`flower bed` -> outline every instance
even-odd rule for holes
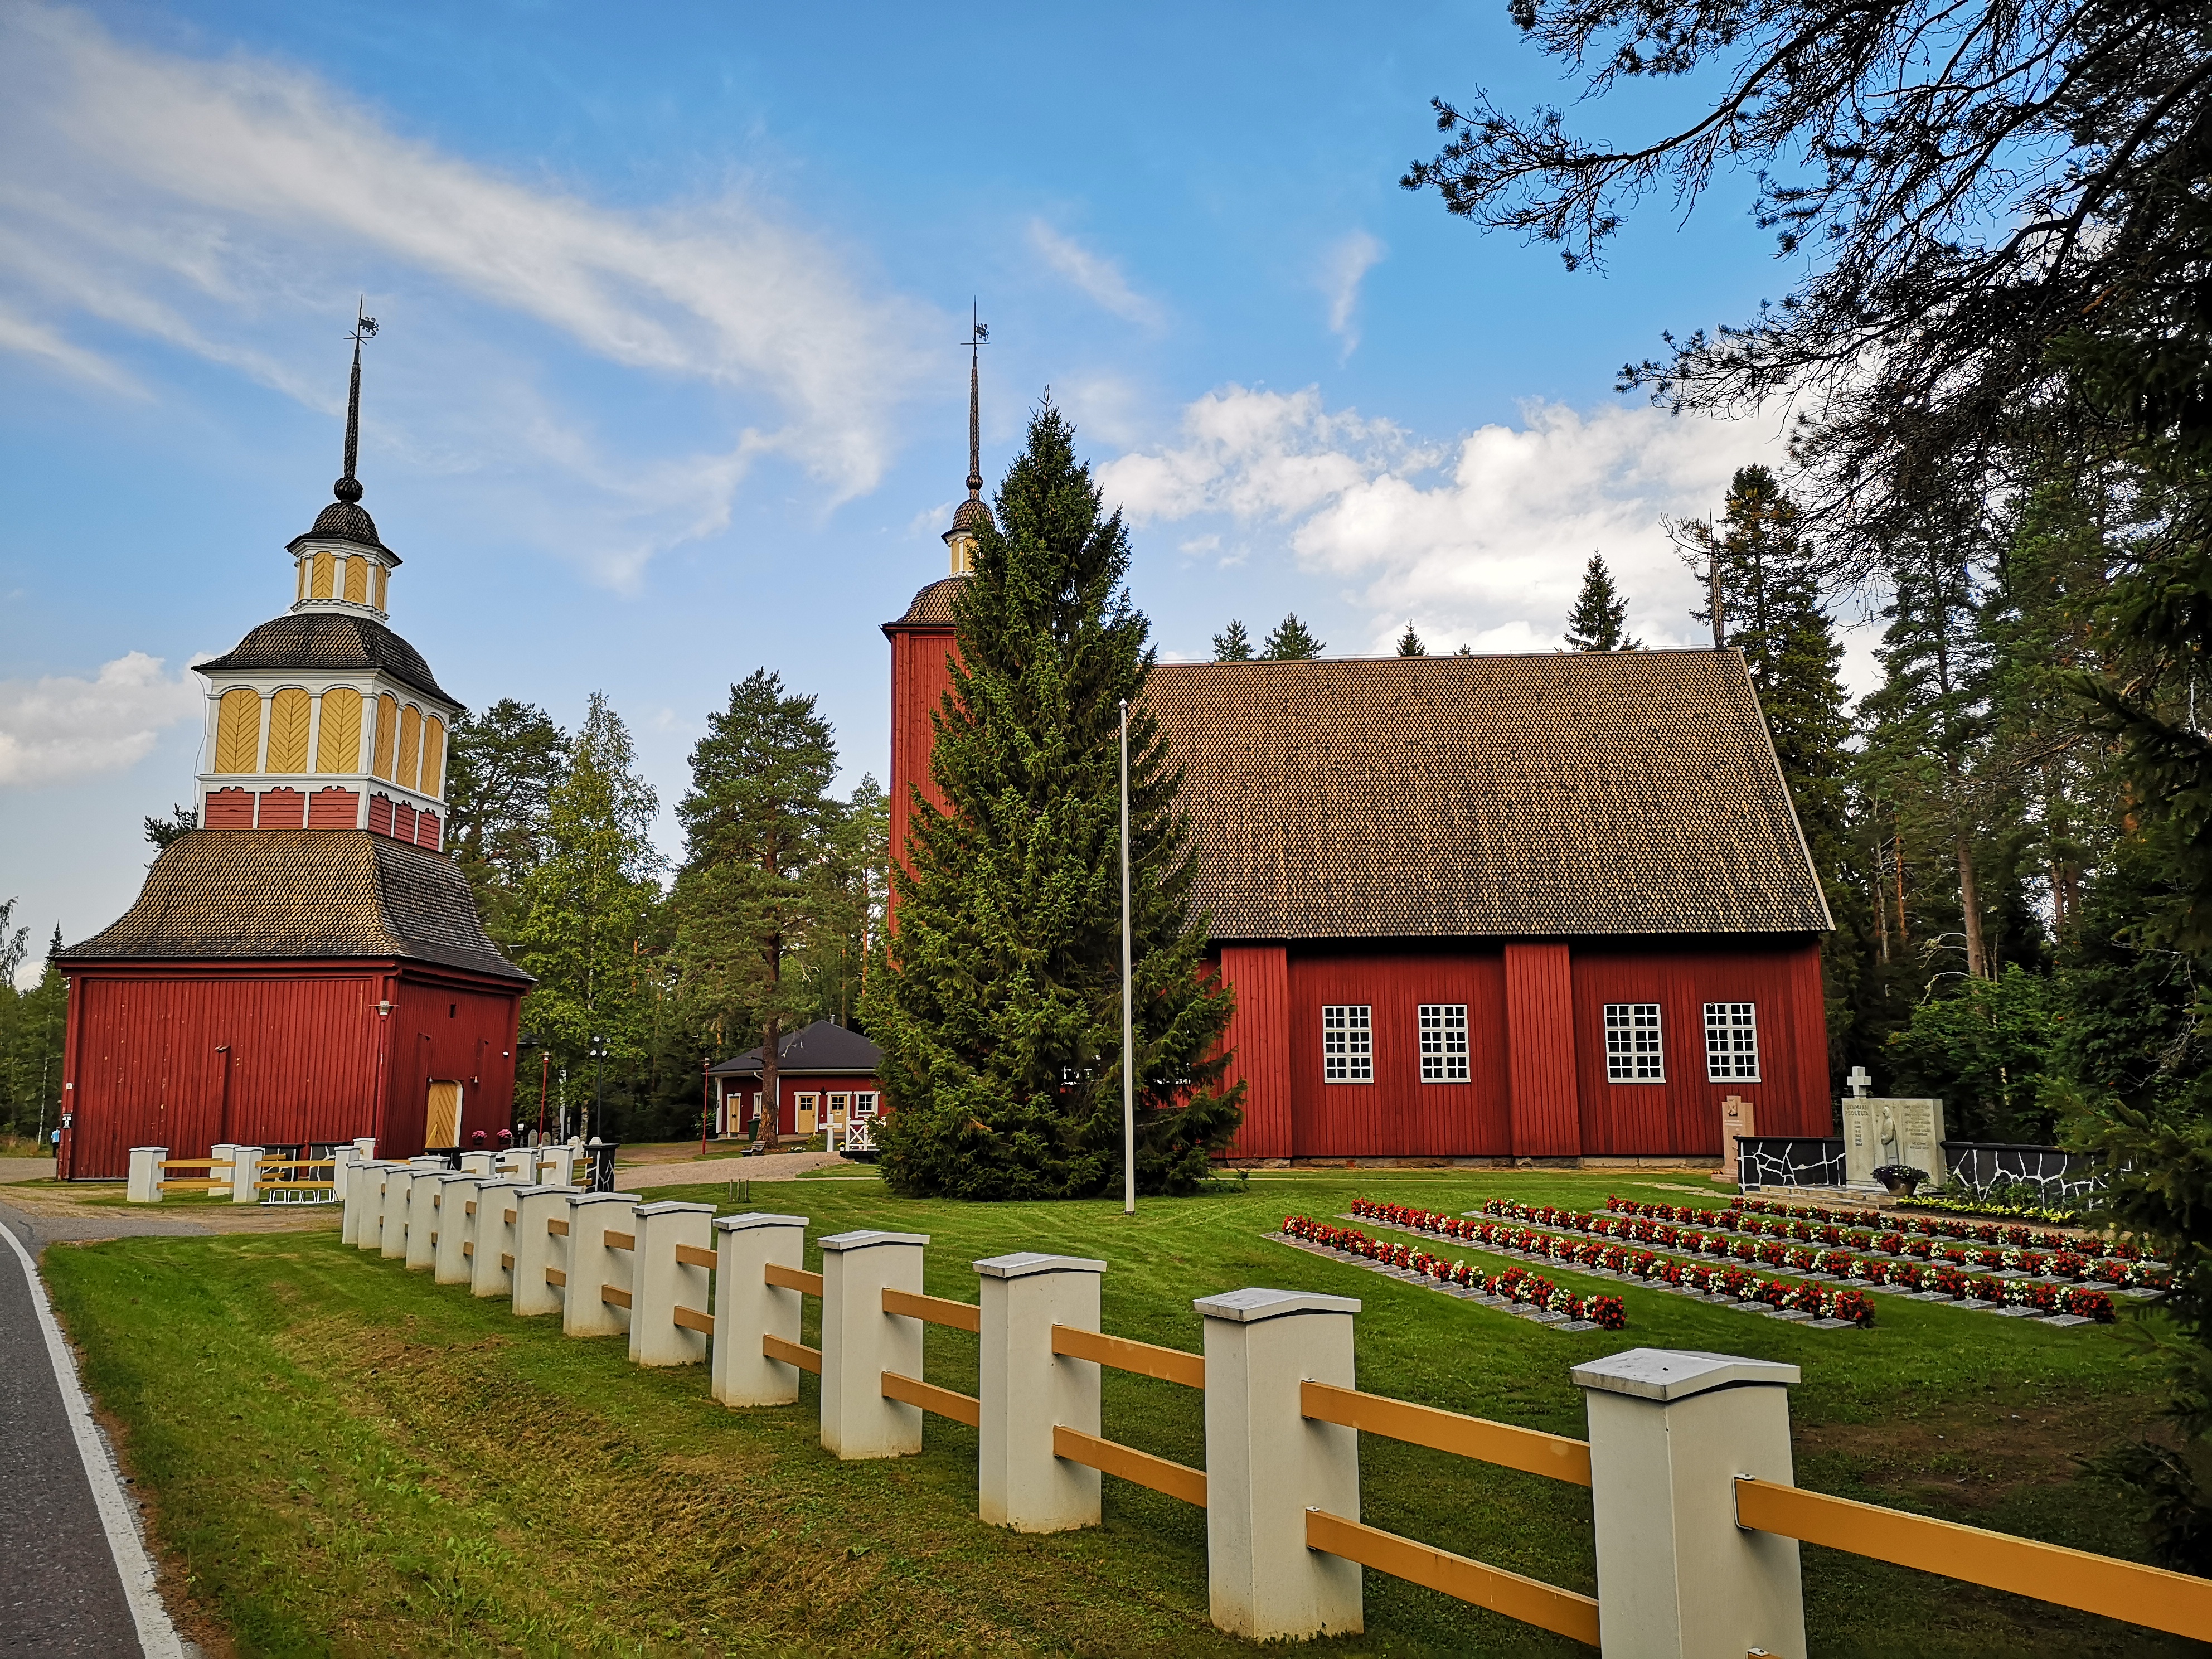
[[[1288,1237],[1504,1298],[1516,1304],[1535,1306],[1612,1331],[1622,1328],[1626,1322],[1625,1302],[1615,1295],[1582,1296],[1515,1266],[1497,1275],[1486,1275],[1463,1261],[1449,1261],[1414,1247],[1373,1239],[1358,1229],[1331,1226],[1302,1216],[1285,1217],[1281,1231]]]
[[[1485,1213],[1701,1254],[1806,1272],[1817,1271],[1867,1278],[1849,1267],[1856,1251],[1948,1265],[1966,1272],[2011,1272],[2122,1287],[2163,1289],[2170,1276],[2162,1266],[2141,1257],[2098,1256],[2078,1253],[2063,1236],[2030,1233],[2027,1229],[1988,1230],[2019,1235],[2002,1242],[1963,1243],[1909,1235],[1875,1213],[1881,1231],[1849,1226],[1839,1221],[1791,1218],[1612,1199],[1604,1215],[1494,1200],[1484,1205]],[[1675,1224],[1684,1220],[1697,1224],[1690,1231]],[[1873,1283],[1890,1282],[1875,1274]]]
[[[1732,1213],[1741,1216],[1738,1224],[1753,1232],[1779,1221],[1793,1231],[1798,1226],[1850,1228],[1945,1241],[2062,1251],[2133,1264],[2152,1260],[2142,1248],[2126,1241],[2077,1239],[2062,1233],[1993,1220],[1950,1220],[1939,1216],[1915,1216],[1872,1210],[1789,1204],[1779,1200],[1749,1198],[1731,1199],[1723,1212],[1609,1198],[1607,1207],[1613,1212],[1668,1220],[1696,1220],[1701,1224],[1722,1224],[1721,1217]]]

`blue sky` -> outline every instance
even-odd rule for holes
[[[731,682],[763,663],[823,701],[852,779],[887,766],[885,620],[945,567],[940,532],[964,473],[965,329],[971,299],[985,318],[984,473],[994,479],[1048,385],[1134,529],[1133,590],[1166,656],[1196,656],[1231,615],[1259,633],[1293,608],[1341,655],[1382,652],[1410,617],[1434,648],[1549,649],[1590,550],[1614,563],[1647,643],[1698,641],[1662,518],[1712,511],[1735,465],[1778,455],[1778,412],[1738,423],[1674,421],[1610,392],[1615,369],[1677,331],[1740,318],[1788,286],[1734,180],[1686,218],[1659,200],[1634,219],[1605,273],[1565,274],[1555,252],[1477,233],[1395,181],[1435,144],[1425,100],[1486,85],[1507,106],[1571,100],[1577,88],[1522,45],[1498,0],[1468,5],[1045,8],[163,5],[0,10],[0,866],[20,922],[82,939],[127,906],[147,858],[139,820],[189,796],[200,735],[197,657],[220,652],[291,599],[286,542],[310,524],[338,469],[348,323],[357,292],[384,325],[366,363],[362,476],[383,538],[408,561],[392,586],[392,623],[472,706],[520,696],[571,725],[597,689],[629,720],[665,805],[684,788],[685,752]],[[1605,138],[1645,137],[1682,107],[1643,88],[1581,118]]]

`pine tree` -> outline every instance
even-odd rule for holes
[[[168,818],[143,817],[144,839],[158,849],[164,850],[186,833],[199,827],[198,808],[175,804]]]
[[[763,1102],[780,1100],[777,1060],[781,1039],[799,1023],[809,1000],[804,982],[786,974],[786,960],[804,946],[823,896],[819,888],[840,812],[828,792],[837,766],[833,732],[811,697],[786,693],[780,676],[763,667],[732,688],[727,708],[709,717],[707,733],[691,751],[692,786],[677,808],[686,835],[686,858],[674,891],[687,988],[696,1011],[742,1022],[761,1034]],[[781,1127],[775,1111],[762,1111],[759,1134],[772,1145]]]
[[[1248,634],[1241,620],[1232,619],[1224,631],[1213,636],[1212,644],[1215,661],[1249,661],[1253,659],[1255,653]]]
[[[1205,1179],[1241,1120],[1241,1089],[1221,1090],[1226,1057],[1216,1052],[1233,1008],[1231,994],[1205,962],[1206,922],[1190,908],[1194,860],[1188,820],[1177,806],[1181,776],[1143,700],[1149,626],[1127,595],[1127,538],[1119,516],[1101,517],[1099,493],[1073,453],[1072,428],[1048,401],[997,496],[996,522],[980,532],[976,573],[955,601],[954,681],[938,713],[931,773],[951,809],[941,814],[915,791],[905,869],[894,871],[897,928],[889,963],[871,979],[870,1031],[884,1049],[884,1170],[896,1191],[979,1199],[1077,1197],[1117,1186],[1122,1169],[1117,726],[1128,705],[1134,1008],[1138,1063],[1138,1183],[1147,1191],[1187,1191]]]
[[[1425,645],[1419,636],[1413,621],[1409,619],[1404,631],[1396,643],[1396,654],[1401,657],[1425,657],[1429,654]]]
[[[511,940],[519,921],[518,898],[522,881],[541,856],[551,793],[562,779],[569,738],[541,708],[504,698],[480,714],[463,714],[453,726],[447,772],[447,847],[476,895],[487,932],[502,944]]]
[[[568,745],[562,778],[550,793],[541,856],[520,884],[516,948],[518,963],[539,980],[528,1002],[532,1030],[550,1042],[559,1063],[580,1067],[586,1100],[599,1066],[591,1064],[593,1042],[603,1042],[608,1083],[626,1085],[648,1055],[653,1024],[655,978],[644,951],[659,933],[661,859],[648,836],[659,798],[637,774],[633,739],[602,693],[593,693],[583,726]],[[597,1134],[611,1126],[595,1119],[589,1127]]]
[[[1628,602],[1617,592],[1611,574],[1601,556],[1594,552],[1586,566],[1583,580],[1576,604],[1568,615],[1565,642],[1568,649],[1577,652],[1606,652],[1642,649],[1641,642],[1627,636],[1625,626]]]
[[[1315,637],[1294,612],[1289,614],[1269,635],[1261,653],[1265,660],[1308,660],[1318,659],[1325,648],[1325,642]]]

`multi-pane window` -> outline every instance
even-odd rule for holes
[[[1660,1006],[1654,1004],[1605,1004],[1604,1015],[1608,1079],[1614,1083],[1664,1082]]]
[[[866,1118],[875,1116],[878,1112],[879,1096],[872,1092],[866,1092],[854,1095],[853,1115],[858,1118]]]
[[[1749,1002],[1725,1002],[1704,1005],[1709,1081],[1759,1081],[1759,1075],[1755,1005]]]
[[[1421,1005],[1418,1010],[1421,1080],[1425,1083],[1462,1083],[1469,1080],[1468,1009],[1464,1005]]]
[[[1322,1009],[1325,1083],[1368,1084],[1373,1081],[1371,1010],[1370,1006],[1324,1006]]]

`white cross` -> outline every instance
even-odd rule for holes
[[[1848,1074],[1847,1081],[1855,1098],[1867,1099],[1871,1083],[1870,1075],[1863,1066],[1855,1066]]]

